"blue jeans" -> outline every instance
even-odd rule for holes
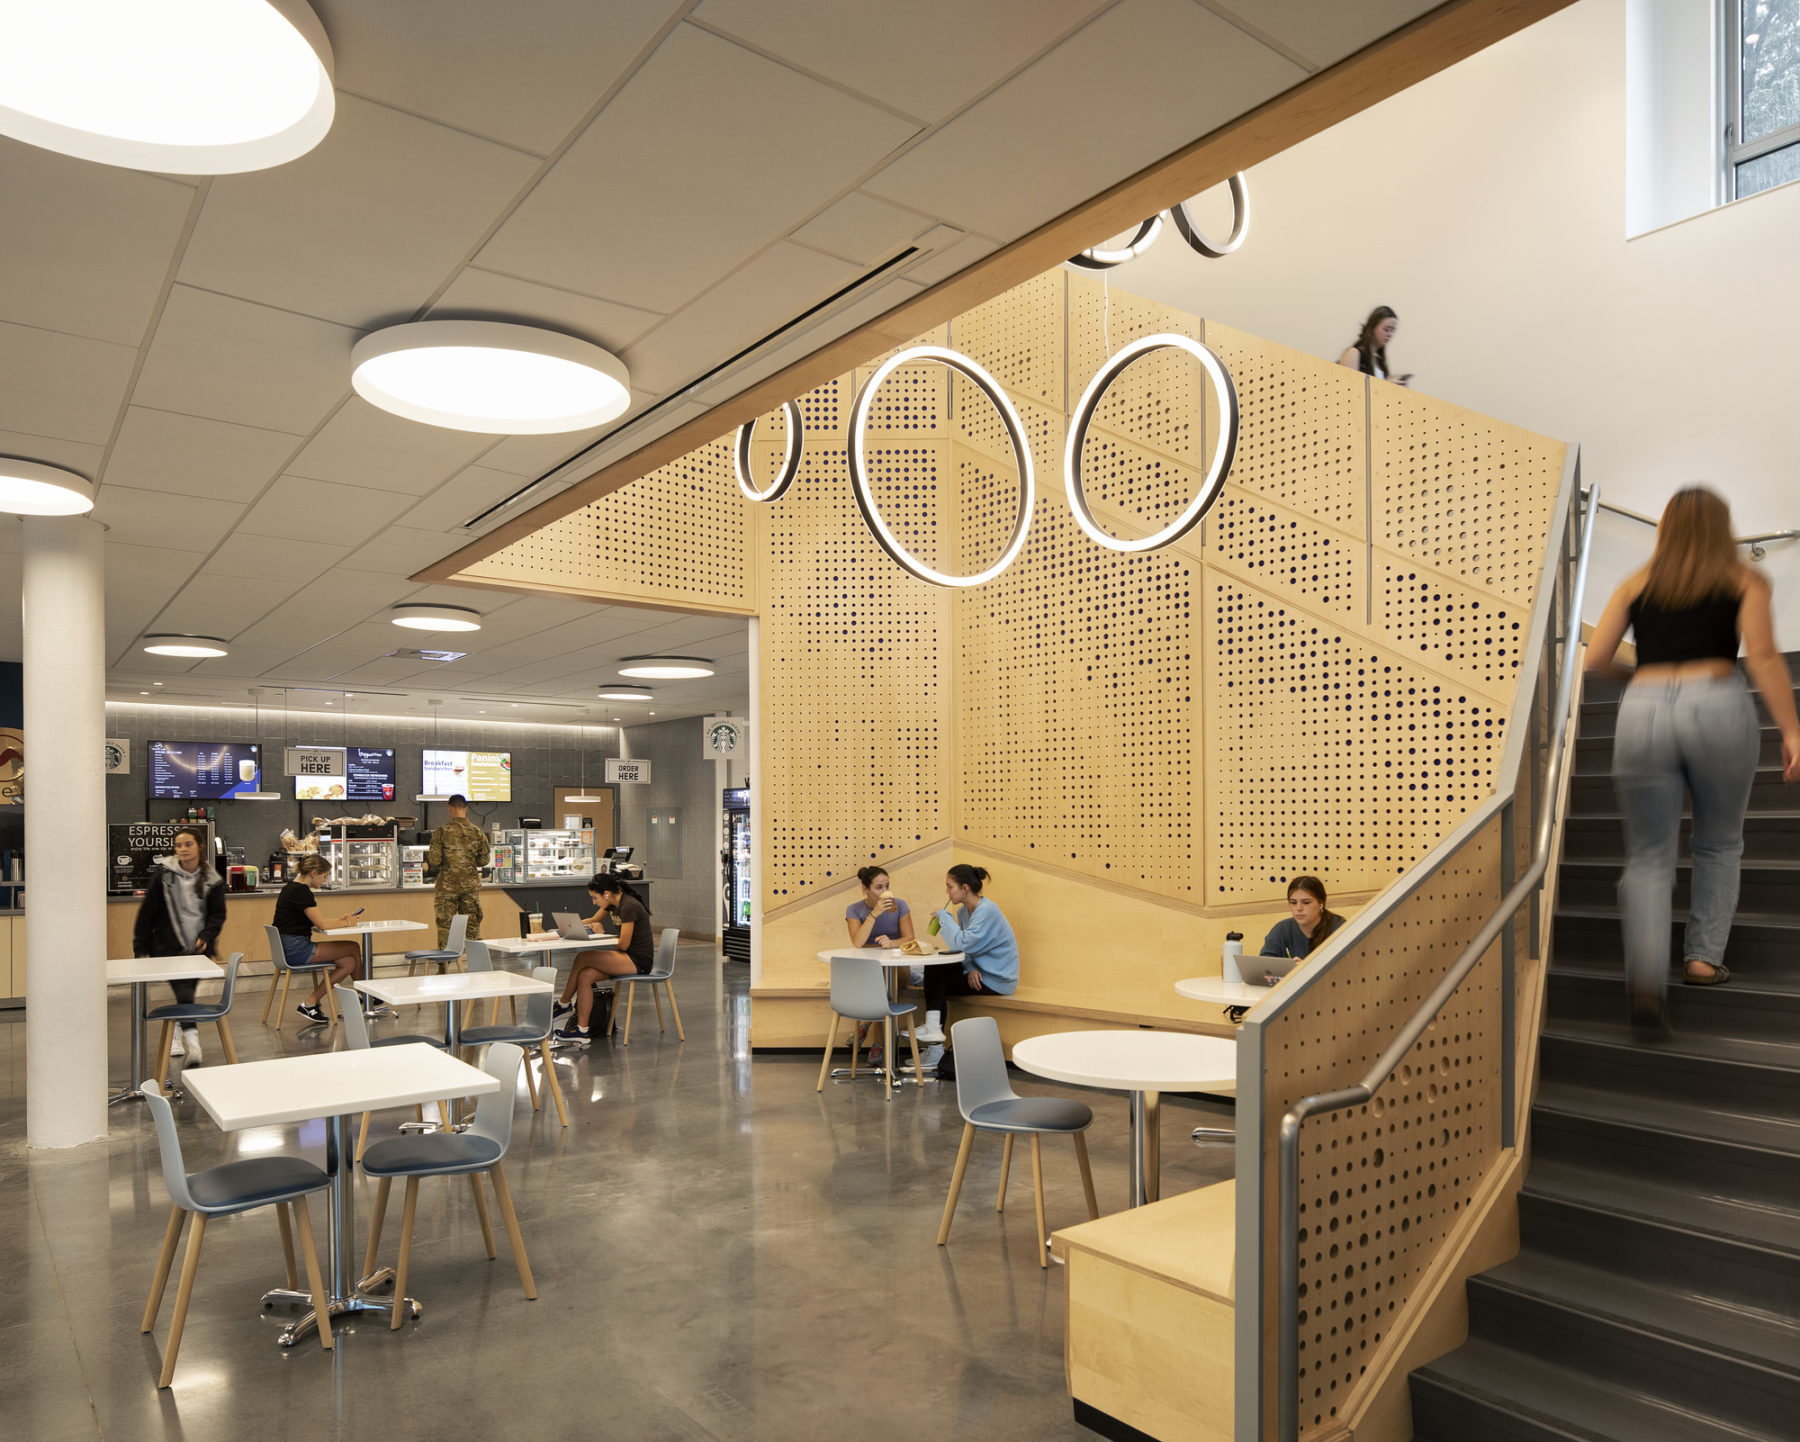
[[[1744,679],[1736,672],[1726,677],[1632,683],[1620,703],[1613,755],[1613,778],[1624,821],[1627,861],[1619,886],[1627,985],[1633,1000],[1664,997],[1668,980],[1671,909],[1684,788],[1693,798],[1693,876],[1683,958],[1720,964],[1738,900],[1744,820],[1758,758],[1760,725]]]

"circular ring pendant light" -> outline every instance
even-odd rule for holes
[[[75,472],[19,458],[0,457],[0,513],[36,516],[67,516],[84,514],[92,510],[95,503],[94,484]]]
[[[1208,258],[1222,258],[1238,249],[1247,235],[1250,216],[1245,175],[1241,171],[1231,177],[1228,183],[1233,205],[1233,225],[1228,239],[1221,243],[1210,242],[1201,233],[1188,214],[1185,202],[1177,203],[1168,213],[1182,239],[1199,254]]]
[[[908,573],[928,583],[949,587],[974,587],[1001,576],[1021,551],[1030,527],[1035,499],[1032,453],[1021,418],[999,383],[974,361],[956,351],[930,344],[906,348],[887,359],[868,377],[855,399],[850,418],[848,462],[855,499],[872,534],[890,557]],[[897,368],[912,361],[936,361],[968,378],[986,395],[1000,416],[1018,465],[1021,496],[1013,530],[999,558],[983,572],[966,576],[954,576],[939,572],[913,557],[889,528],[876,507],[867,476],[865,425],[878,389]]]
[[[1065,449],[1064,478],[1070,507],[1081,529],[1098,544],[1116,552],[1141,553],[1163,548],[1184,535],[1201,520],[1214,503],[1234,461],[1239,429],[1239,408],[1234,385],[1227,369],[1211,350],[1187,336],[1165,333],[1143,337],[1121,348],[1098,371],[1087,386],[1074,413]],[[1143,356],[1163,349],[1178,349],[1198,360],[1220,396],[1220,441],[1199,490],[1175,521],[1161,531],[1138,540],[1123,540],[1107,533],[1094,519],[1085,495],[1081,459],[1083,445],[1097,408],[1109,388],[1131,363]]]
[[[1152,246],[1161,232],[1163,221],[1160,213],[1141,222],[1124,247],[1117,248],[1093,247],[1069,258],[1068,263],[1085,269],[1101,271],[1118,266],[1136,258]]]
[[[405,418],[446,428],[492,434],[553,434],[597,426],[627,411],[631,402],[627,367],[597,345],[565,334],[507,322],[444,320],[405,323],[374,332],[358,341],[352,351],[352,384],[357,393],[374,405]]]
[[[142,0],[39,0],[0,7],[0,133],[54,152],[115,166],[166,173],[216,175],[260,170],[286,163],[312,150],[330,129],[335,111],[332,50],[323,28],[304,0],[185,0],[180,4],[155,4]]]
[[[803,447],[803,425],[800,411],[796,401],[788,400],[780,407],[787,422],[787,438],[782,468],[775,481],[767,489],[759,491],[753,485],[750,447],[756,421],[745,422],[738,430],[733,453],[734,472],[741,491],[751,501],[769,503],[779,500],[791,486],[798,475]]]

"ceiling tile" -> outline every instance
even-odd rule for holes
[[[177,284],[171,293],[132,398],[133,404],[305,435],[349,392],[349,356],[357,334],[353,329]]]
[[[535,478],[550,472],[618,424],[614,423],[581,431],[549,435],[508,436],[481,458],[483,466],[525,478]]]
[[[179,269],[182,282],[362,328],[411,319],[531,176],[538,162],[512,149],[349,95],[340,95],[332,130],[313,151],[281,167],[215,179]]]
[[[861,265],[873,264],[934,225],[933,219],[857,192],[849,193],[790,234],[792,239]]]
[[[108,539],[135,545],[204,552],[214,549],[244,512],[242,506],[214,500],[106,485],[100,487],[93,516],[109,527]]]
[[[409,498],[401,494],[284,475],[246,514],[239,526],[243,534],[281,539],[300,538],[329,542],[342,538],[360,543],[400,514],[409,505]]]
[[[11,140],[0,140],[0,194],[5,197],[6,223],[0,227],[0,319],[135,347],[141,343],[176,249],[194,190],[139,171],[87,163]]]
[[[410,528],[446,533],[457,531],[477,515],[520,488],[520,477],[510,473],[491,469],[485,465],[474,465],[466,468],[404,515],[404,524]]]
[[[1315,0],[1206,0],[1210,7],[1221,13],[1241,18],[1248,27],[1257,29],[1305,57],[1318,68],[1326,67],[1440,5],[1443,0],[1360,0],[1356,5],[1321,5]]]
[[[104,450],[104,445],[78,442],[11,431],[0,430],[0,455],[31,460],[72,470],[90,479],[97,477]]]
[[[1190,0],[1124,0],[1036,64],[975,105],[863,184],[864,190],[996,237],[1011,240],[1306,78],[1303,69]],[[1054,166],[1046,170],[1046,118],[1055,115]],[[1030,183],[997,183],[1016,174]]]
[[[207,560],[206,573],[212,577],[251,580],[266,577],[272,580],[297,586],[315,580],[349,553],[347,546],[290,538],[277,542],[268,537],[239,532],[227,539]]]
[[[110,590],[115,581],[123,585],[178,586],[187,580],[201,565],[206,558],[204,550],[191,551],[133,544],[108,538],[105,546],[106,583]]]
[[[501,271],[667,313],[791,227],[793,217],[825,204],[912,135],[917,127],[718,37],[686,25],[678,27],[542,180],[482,251],[479,263]]]
[[[136,349],[0,321],[0,430],[103,445],[109,438],[137,355]]]
[[[293,653],[292,648],[249,645],[233,639],[228,657],[203,660],[189,668],[187,674],[215,681],[232,678],[244,680],[246,690],[257,683],[263,674],[282,665]],[[265,703],[262,708],[265,714],[280,712],[279,701],[272,707]]]
[[[671,0],[533,0],[526,27],[519,12],[489,0],[428,0],[372,5],[365,0],[313,0],[335,48],[337,90],[371,97],[544,155],[554,148],[626,69],[669,17],[686,7]]]
[[[391,526],[341,563],[343,569],[409,577],[458,547],[460,540],[445,535],[396,525]]]
[[[422,496],[495,444],[495,436],[426,425],[394,416],[354,395],[333,415],[287,468],[290,475]]]
[[[282,606],[299,589],[302,582],[267,573],[253,580],[220,574],[202,574],[187,582],[166,609],[150,622],[159,630],[224,636],[228,640],[275,608]]]
[[[758,339],[848,282],[856,272],[850,264],[783,242],[760,255],[713,290],[660,325],[624,356],[636,379],[656,391],[665,392],[685,386],[718,361]]]
[[[908,267],[905,273],[907,279],[929,286],[963,270],[1000,248],[1000,243],[978,234],[967,234],[953,245]]]
[[[535,324],[576,336],[617,353],[655,324],[659,313],[602,300],[475,267],[466,267],[429,311],[430,318],[499,320]]]
[[[102,481],[109,485],[248,503],[267,486],[299,443],[294,435],[133,405],[128,407]]]
[[[905,113],[935,122],[984,92],[1080,21],[1105,7],[1105,0],[935,0],[911,0],[903,6],[888,0],[729,0],[706,0],[696,11],[697,18]]]

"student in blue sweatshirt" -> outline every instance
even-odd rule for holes
[[[941,1042],[944,1038],[942,1026],[947,995],[1010,994],[1016,990],[1019,976],[1019,952],[1012,928],[996,904],[981,894],[989,873],[983,868],[962,864],[951,867],[946,877],[946,894],[949,905],[935,913],[941,928],[940,939],[948,949],[965,953],[960,972],[947,965],[924,967],[927,1024],[917,1033],[920,1043]]]

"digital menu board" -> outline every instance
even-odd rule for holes
[[[452,751],[427,749],[423,753],[423,794],[433,796],[466,795],[471,801],[492,802],[511,802],[511,752]]]
[[[331,757],[330,764],[294,778],[296,799],[303,801],[394,801],[397,787],[395,753],[392,749],[349,747],[305,748],[309,756]]]
[[[260,747],[254,743],[153,742],[149,742],[147,772],[150,797],[179,800],[226,799],[260,789]]]

